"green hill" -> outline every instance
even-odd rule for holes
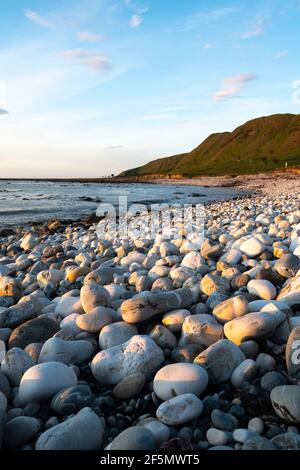
[[[300,166],[300,115],[288,114],[277,114],[252,120],[238,127],[232,132],[225,132],[212,134],[197,147],[190,152],[160,159],[154,160],[142,166],[120,173],[122,177],[157,175],[175,175],[188,177],[206,175],[233,175],[266,172],[283,168],[286,161],[289,167]]]

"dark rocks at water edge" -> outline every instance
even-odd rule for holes
[[[109,229],[103,239],[98,238],[97,226],[87,222],[72,224],[55,221],[26,230],[0,231],[0,349],[1,353],[0,386],[0,445],[2,449],[61,450],[277,450],[300,449],[300,221],[299,198],[282,194],[274,197],[260,196],[210,204],[206,209],[204,240],[197,231],[188,232],[189,227],[174,219],[174,237],[167,241],[158,235],[155,240],[150,239],[149,226],[145,223],[138,238],[132,233],[126,238]]]

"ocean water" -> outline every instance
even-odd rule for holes
[[[230,188],[222,188],[180,185],[168,185],[133,183],[129,184],[103,183],[55,182],[31,181],[10,181],[0,180],[0,228],[26,224],[30,222],[42,222],[55,218],[75,220],[94,213],[100,203],[111,203],[117,207],[120,196],[127,196],[129,205],[135,203],[143,203],[149,206],[152,203],[164,203],[194,204],[205,203],[216,200],[223,200],[239,194],[237,190]]]

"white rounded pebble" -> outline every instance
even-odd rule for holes
[[[252,418],[248,423],[248,429],[250,429],[258,433],[258,434],[262,434],[262,433],[264,429],[264,421],[259,417],[254,417],[256,418]]]
[[[154,377],[153,386],[154,391],[159,398],[165,401],[182,394],[191,393],[197,396],[204,392],[208,384],[208,376],[206,370],[199,365],[186,363],[177,363],[168,365],[159,370]]]
[[[189,422],[200,417],[203,410],[203,406],[202,402],[199,398],[192,394],[187,393],[187,394],[180,395],[162,403],[158,408],[156,414],[157,418],[165,424],[172,426],[178,426],[185,423]]]

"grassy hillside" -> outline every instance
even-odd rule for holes
[[[233,175],[266,172],[283,168],[286,161],[289,167],[300,166],[300,115],[288,114],[278,114],[252,120],[240,126],[232,132],[215,133],[211,135],[192,151],[184,154],[158,159],[140,167],[123,172],[120,176],[170,175],[179,175],[187,177],[206,175],[222,175],[229,174]]]

